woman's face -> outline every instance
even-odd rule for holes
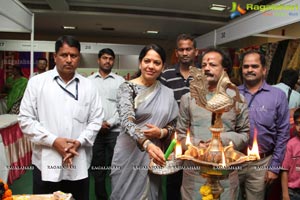
[[[155,51],[151,49],[152,50],[149,50],[145,56],[141,61],[139,65],[139,69],[141,70],[141,74],[142,78],[148,81],[153,81],[157,79],[161,73],[163,69],[163,62],[159,54]]]

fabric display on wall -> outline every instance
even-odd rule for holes
[[[279,42],[273,58],[271,64],[269,72],[267,78],[267,83],[273,85],[277,83],[277,80],[281,72],[282,68],[282,66],[286,51],[288,46],[289,40],[285,40]]]
[[[22,67],[22,71],[23,75],[27,78],[29,78],[30,74],[30,52],[26,52],[8,51],[0,51],[0,59],[1,61],[0,65],[0,69],[3,69],[4,71],[4,80],[6,80],[10,74],[13,65],[19,65]],[[34,52],[34,67],[36,66],[37,60],[37,59],[41,57],[43,58],[47,58],[47,53],[43,52]],[[33,69],[36,70],[36,69],[37,68]]]
[[[278,44],[279,43],[270,43],[266,44],[267,48],[266,46],[266,51],[265,56],[266,60],[267,76],[270,69],[271,63],[277,48]]]
[[[277,80],[277,82],[279,82],[281,78],[282,72],[283,71],[290,68],[289,65],[290,63],[291,65],[291,62],[294,56],[298,46],[299,46],[300,42],[300,40],[289,40],[289,42],[285,55],[282,66],[282,69],[280,74]]]
[[[236,51],[235,50],[232,61],[233,63],[233,67],[231,75],[231,82],[232,82],[236,85],[238,86],[239,85],[242,83],[241,78],[240,70],[239,53]]]
[[[289,64],[288,65],[288,69],[300,70],[300,42],[298,39],[298,43],[297,48]]]

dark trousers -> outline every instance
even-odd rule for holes
[[[113,155],[114,149],[119,132],[115,132],[103,131],[100,130],[98,134],[94,143],[93,150],[93,157],[91,166],[90,171],[91,173],[94,177],[95,183],[95,193],[97,200],[105,200],[109,199],[108,194],[106,188],[106,177],[110,172],[110,168]]]
[[[290,200],[299,200],[300,198],[300,189],[296,188],[298,189],[294,189],[290,188],[288,189]]]
[[[274,181],[271,185],[269,185],[266,187],[265,200],[281,200],[282,195],[281,178],[279,173],[279,177],[276,179]]]
[[[67,193],[72,193],[73,196],[75,200],[89,200],[89,179],[87,178],[81,180],[73,181],[67,180],[63,180],[59,182],[42,181],[41,175],[41,171],[36,167],[34,165],[33,176],[33,194],[50,194],[56,191],[61,191]]]
[[[183,171],[181,170],[173,174],[167,176],[167,199],[170,200],[179,200],[181,199],[181,195],[180,191],[182,182]]]

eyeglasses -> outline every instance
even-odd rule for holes
[[[258,68],[261,66],[257,64],[245,64],[241,66],[244,68],[247,69],[250,67],[253,68]]]

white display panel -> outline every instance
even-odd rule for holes
[[[1,0],[0,5],[0,31],[3,32],[28,32],[28,33],[32,32],[32,21],[33,13],[32,13],[22,4],[19,1],[15,0]]]

